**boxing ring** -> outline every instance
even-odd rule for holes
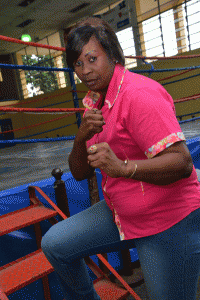
[[[0,64],[0,68],[13,69],[68,72],[70,76],[71,87],[71,91],[59,94],[71,93],[73,100],[74,108],[18,107],[22,104],[28,106],[37,102],[41,101],[41,98],[31,100],[13,105],[8,105],[0,106],[0,117],[6,114],[20,114],[20,113],[37,115],[46,114],[52,115],[57,114],[61,116],[42,122],[37,122],[37,117],[35,124],[27,125],[23,127],[6,130],[0,134],[0,146],[5,145],[10,147],[0,149],[4,158],[0,166],[2,180],[0,184],[0,214],[3,215],[8,213],[29,206],[28,186],[33,185],[39,187],[56,204],[56,198],[54,186],[55,179],[51,176],[52,169],[60,167],[65,171],[61,179],[65,182],[70,214],[71,216],[91,206],[87,180],[81,182],[77,182],[70,173],[67,158],[73,146],[74,135],[50,138],[35,138],[37,134],[22,136],[20,138],[2,139],[7,134],[13,134],[22,130],[38,127],[42,128],[40,133],[47,134],[44,129],[47,123],[56,122],[62,120],[67,120],[67,117],[76,116],[76,121],[72,124],[65,124],[63,127],[71,126],[75,124],[79,128],[81,121],[81,114],[86,110],[79,107],[79,99],[77,93],[82,93],[84,98],[86,91],[77,91],[74,78],[73,71],[68,68],[52,68],[18,65],[12,65]],[[34,234],[33,228],[18,230],[1,237],[2,240],[1,261],[2,266],[16,259],[22,255],[27,255],[30,251],[36,249],[36,240]],[[184,75],[196,70],[200,69],[200,65],[188,67],[164,69],[155,69],[153,63],[148,62],[151,60],[187,59],[200,57],[200,55],[191,55],[189,56],[161,57],[126,56],[130,58],[142,60],[148,69],[132,70],[136,73],[141,73],[150,77],[153,73],[178,72],[178,74],[167,76],[158,80],[163,86],[171,84],[200,76],[200,74],[197,74],[179,79],[174,78]],[[189,114],[184,114],[177,117],[187,140],[187,144],[192,156],[195,167],[200,170],[199,154],[200,150],[200,110]],[[39,280],[9,295],[9,299],[22,299],[22,295],[25,294],[32,299],[38,299],[36,293],[42,294],[42,285]],[[51,294],[51,299],[64,299],[53,274],[48,274]],[[19,43],[32,46],[52,49],[65,52],[65,48],[56,47],[34,43],[29,43],[11,38],[0,36],[0,39],[9,42]],[[123,262],[119,252],[107,254],[108,262],[117,270],[122,270]],[[200,93],[174,100],[175,104],[200,99]],[[12,181],[12,164],[9,168],[11,157],[15,161],[19,161],[18,166],[20,166],[20,161],[24,161],[24,165],[21,163],[21,168],[13,173],[13,184],[8,180]],[[99,191],[99,199],[103,200],[103,195],[101,187],[101,175],[100,170],[96,170],[97,183]],[[130,249],[131,258],[133,262],[138,260],[136,249]],[[42,228],[42,235],[51,227],[44,221]],[[89,274],[93,281],[97,277],[89,270]],[[92,256],[93,261],[98,264],[98,257]],[[41,202],[46,205],[40,194],[38,197]],[[142,299],[135,295],[131,295],[135,297],[129,299]],[[12,250],[5,246],[12,244]],[[14,182],[14,176],[18,180]],[[63,104],[58,101],[58,105]],[[54,95],[49,97],[57,97]]]

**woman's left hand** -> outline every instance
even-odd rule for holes
[[[117,178],[122,176],[123,165],[124,163],[123,161],[117,158],[117,157],[110,147],[107,143],[99,143],[101,144],[96,144],[92,146],[87,149],[88,157],[88,162],[92,168],[98,168],[105,172],[107,175],[113,178]]]

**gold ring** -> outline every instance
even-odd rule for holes
[[[90,153],[95,153],[97,150],[97,146],[94,145],[90,147],[89,150]]]

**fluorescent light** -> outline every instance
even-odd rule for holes
[[[21,40],[25,42],[31,42],[31,36],[28,34],[24,34],[21,36]]]

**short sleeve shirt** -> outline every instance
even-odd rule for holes
[[[101,133],[95,135],[92,139],[87,142],[87,147],[99,143],[106,142],[120,160],[143,160],[152,159],[159,153],[176,142],[185,141],[185,138],[176,117],[175,109],[173,99],[161,85],[155,81],[144,76],[133,73],[127,70],[122,66],[117,64],[108,88],[104,104],[101,110],[106,123]],[[122,177],[116,178],[109,177],[105,172],[101,170],[102,176],[102,188],[105,200],[107,204],[113,213],[113,219],[118,228],[121,240],[137,238],[143,237],[159,233],[169,228],[179,222],[194,210],[200,207],[200,188],[195,169],[193,166],[193,171],[190,177],[182,179],[174,183],[165,186],[161,186],[131,179],[127,179]],[[89,91],[83,101],[84,106],[88,109],[96,108],[100,108],[103,99],[99,94]]]

